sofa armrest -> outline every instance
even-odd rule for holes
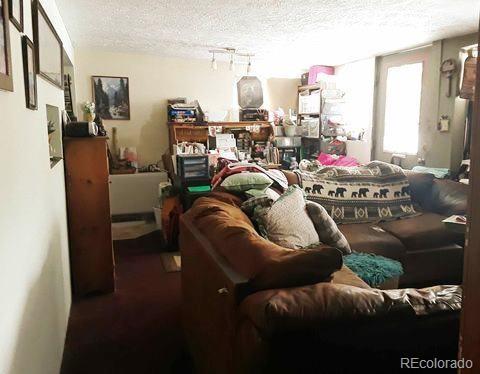
[[[335,248],[322,245],[308,250],[290,250],[279,247],[260,238],[260,245],[256,246],[259,241],[246,241],[251,245],[253,250],[262,251],[264,246],[278,248],[277,252],[271,251],[269,256],[265,256],[259,269],[248,277],[236,271],[233,264],[229,264],[228,260],[219,254],[208,239],[193,223],[187,214],[181,217],[181,226],[180,245],[183,257],[187,262],[191,256],[193,248],[198,252],[199,248],[203,253],[203,262],[208,261],[223,280],[222,292],[231,294],[237,303],[249,294],[262,290],[300,286],[313,284],[330,279],[331,275],[342,267],[343,261],[341,253]],[[238,230],[241,235],[237,243],[239,249],[242,250],[239,244],[244,238],[245,230]],[[249,255],[245,251],[244,256]],[[257,235],[252,233],[246,235]]]
[[[244,300],[241,305],[241,311],[263,334],[270,335],[274,333],[303,330],[329,328],[337,324],[354,323],[361,321],[381,321],[393,316],[402,319],[409,319],[446,312],[455,312],[461,310],[462,294],[461,286],[438,286],[421,289],[402,289],[392,290],[364,289],[342,284],[320,283],[312,286],[290,289],[271,290],[255,293]]]
[[[435,178],[433,174],[427,173],[422,173],[416,172],[409,170],[404,170],[409,182],[410,191],[412,202],[419,205],[424,209],[426,208],[429,203],[433,182]]]
[[[187,215],[183,215],[180,220],[181,233],[180,238],[180,248],[182,255],[182,273],[188,273],[189,262],[193,257],[197,260],[191,265],[200,267],[203,270],[213,271],[221,282],[217,284],[218,287],[217,292],[231,298],[237,302],[245,296],[249,287],[249,279],[241,275],[232,268],[225,259],[216,252],[206,237],[196,228]],[[203,266],[208,266],[210,269],[203,269]],[[200,279],[197,281],[206,281]],[[201,255],[201,259],[197,258]]]
[[[469,186],[455,181],[439,179],[434,179],[433,184],[427,209],[433,212],[447,216],[455,214],[465,215],[467,211]]]

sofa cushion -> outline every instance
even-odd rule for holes
[[[411,251],[428,249],[440,247],[454,243],[458,240],[461,235],[452,232],[446,229],[442,221],[445,217],[438,214],[426,212],[419,216],[389,222],[379,223],[379,226],[392,235],[399,239],[404,245],[407,251]]]
[[[305,199],[303,191],[297,186],[293,185],[270,207],[264,207],[260,206],[254,209],[254,218],[257,223],[262,234],[271,241],[286,248],[299,249],[306,248],[319,243],[320,240],[314,225],[307,212]]]
[[[281,194],[272,188],[268,188],[264,190],[254,189],[253,189],[245,191],[245,195],[249,198],[254,197],[261,197],[266,196],[272,200],[273,201],[277,201]]]
[[[312,201],[307,201],[306,206],[308,214],[314,225],[321,242],[336,248],[340,250],[344,254],[348,254],[352,252],[348,242],[344,235],[342,234],[334,220],[329,215],[325,209],[319,204]]]
[[[341,284],[320,283],[313,285],[296,288],[262,291],[249,296],[241,303],[241,310],[264,335],[271,336],[276,333],[283,332],[305,330],[318,330],[323,327],[359,322],[376,318],[395,319],[412,318],[448,312],[460,311],[462,302],[462,291],[461,286],[438,286],[421,289],[400,289],[392,290],[364,289]]]
[[[463,275],[463,248],[454,244],[450,244],[445,246],[437,248],[407,252],[403,262],[405,273],[400,279],[399,283],[401,287],[424,287],[439,284],[461,284]]]
[[[434,179],[434,175],[429,173],[420,173],[408,170],[404,170],[405,173],[408,179],[410,186],[410,195],[413,203],[419,205],[423,208],[425,208],[429,200]]]
[[[221,186],[230,191],[246,191],[252,189],[264,190],[272,185],[273,181],[266,175],[262,173],[246,172],[242,172],[244,173],[239,173],[228,176],[221,184]]]
[[[337,226],[344,235],[349,243],[351,249],[358,252],[371,253],[398,260],[401,260],[404,255],[406,250],[404,245],[395,237],[388,233],[377,225],[368,223],[363,224],[346,224]]]

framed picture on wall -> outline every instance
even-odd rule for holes
[[[43,8],[38,0],[32,0],[32,17],[35,53],[36,70],[38,74],[51,83],[63,90],[63,46],[61,40]]]
[[[96,112],[103,120],[130,120],[129,84],[129,77],[92,76],[93,98],[95,105]]]
[[[24,79],[26,102],[26,107],[33,110],[36,110],[38,106],[37,99],[37,83],[36,79],[35,58],[35,52],[34,45],[30,39],[25,35],[24,35],[22,39],[23,64],[24,72]]]
[[[11,55],[9,33],[9,18],[8,5],[7,0],[0,0],[0,89],[9,91],[13,91],[13,81],[12,70]]]
[[[23,32],[24,28],[23,6],[23,0],[8,0],[9,2],[9,13],[10,19],[11,21],[20,32]]]

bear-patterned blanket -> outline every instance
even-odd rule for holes
[[[373,161],[364,166],[352,167],[325,167],[313,172],[297,171],[301,186],[305,192],[308,199],[316,202],[324,206],[334,220],[338,223],[355,223],[376,222],[395,219],[403,217],[417,215],[411,200],[408,180],[401,167],[378,161]]]

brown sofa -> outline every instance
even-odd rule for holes
[[[358,224],[349,224],[339,225],[340,230],[344,233],[352,249],[359,252],[374,253],[401,261],[404,267],[405,274],[400,280],[400,287],[422,287],[439,284],[461,283],[463,264],[463,250],[464,236],[446,229],[441,221],[452,214],[465,215],[467,207],[468,186],[449,180],[436,179],[432,174],[407,172],[410,185],[411,197],[421,215],[409,218],[387,222]],[[298,179],[294,173],[287,173],[290,184],[298,183]]]
[[[184,328],[197,371],[202,373],[311,372],[358,372],[366,368],[370,372],[390,372],[399,370],[400,357],[410,357],[455,359],[457,353],[458,335],[458,317],[461,304],[461,288],[457,286],[437,286],[420,290],[413,289],[385,290],[372,289],[346,267],[336,262],[333,249],[324,246],[308,251],[292,251],[269,242],[258,235],[249,219],[239,208],[242,200],[237,196],[222,192],[214,192],[210,196],[198,199],[192,208],[181,218],[180,245],[182,256],[182,283]],[[408,252],[398,239],[397,250],[404,258]],[[439,204],[431,192],[423,204]],[[388,242],[394,240],[382,233],[371,237]],[[330,277],[324,270],[322,263],[334,272]],[[388,244],[379,247],[391,255]],[[431,191],[436,189],[436,183],[432,180]],[[442,186],[438,195],[446,193]],[[355,249],[358,242],[352,242]],[[441,201],[451,201],[442,197]]]

